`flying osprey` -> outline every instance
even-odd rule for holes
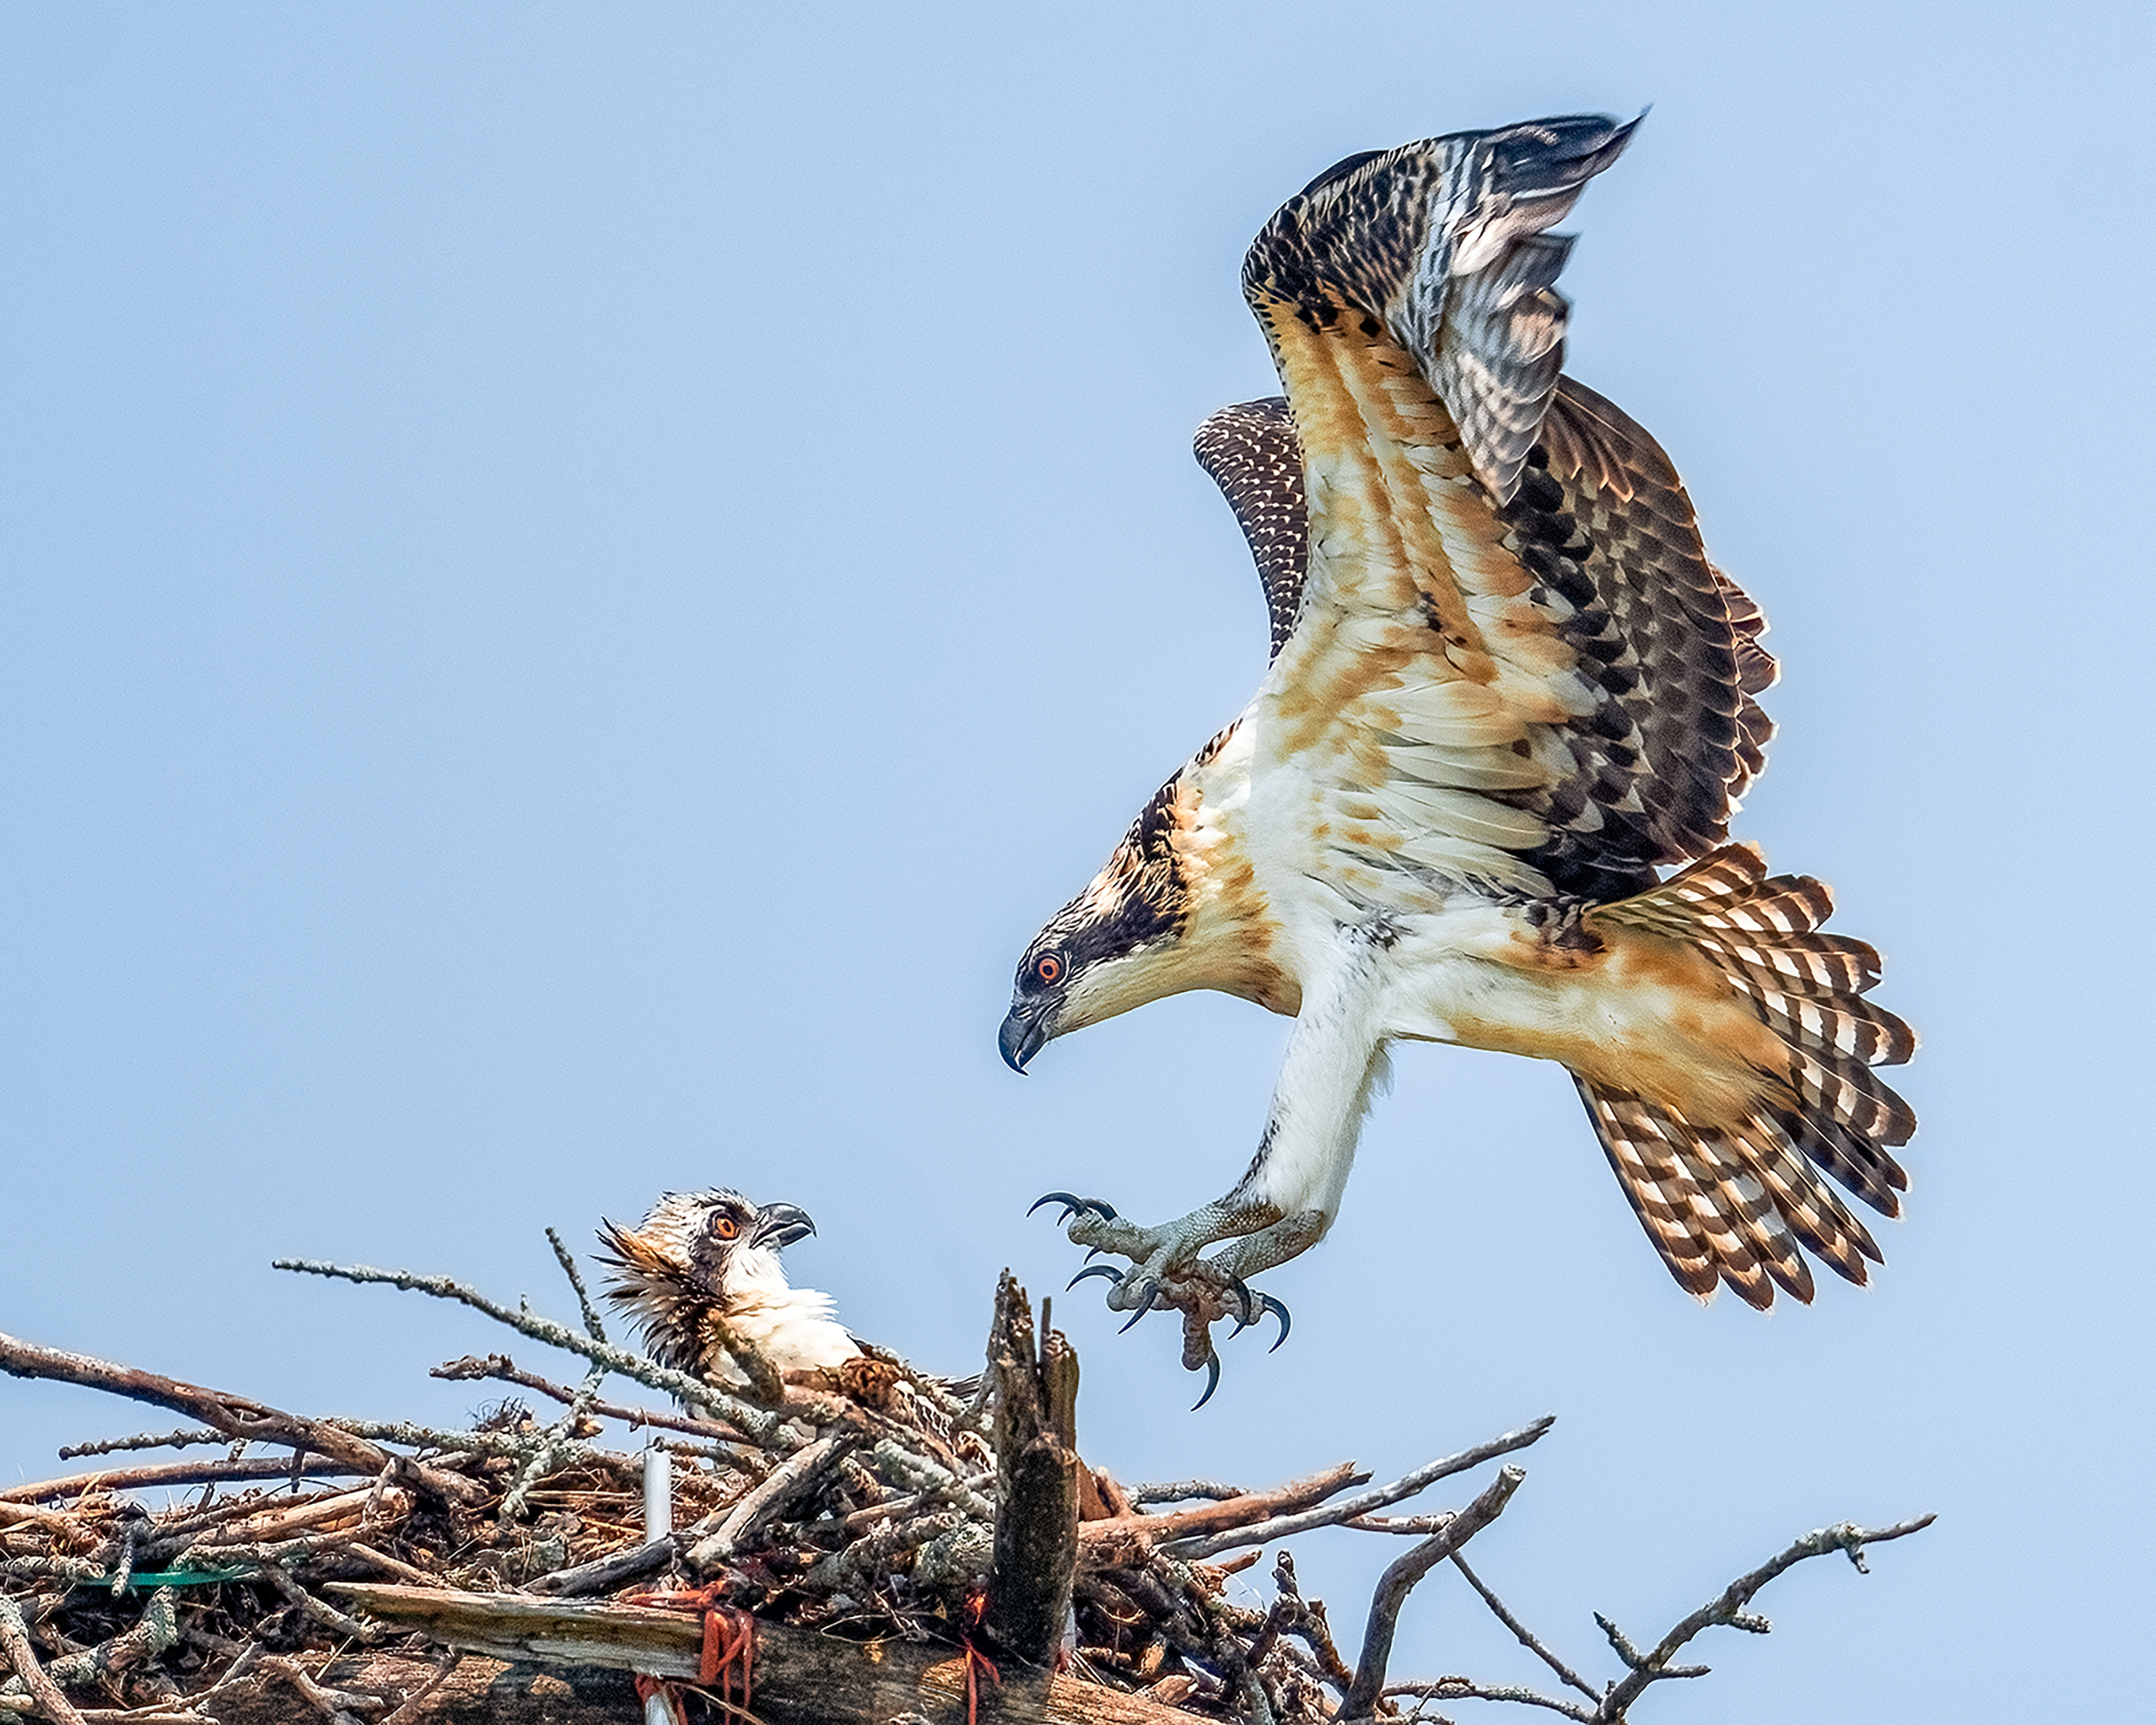
[[[717,1189],[665,1194],[634,1230],[603,1220],[598,1230],[610,1276],[604,1297],[633,1318],[656,1362],[728,1389],[743,1388],[748,1378],[724,1343],[726,1333],[752,1343],[783,1377],[821,1385],[941,1432],[947,1428],[949,1410],[937,1403],[971,1396],[977,1382],[928,1378],[887,1351],[861,1341],[836,1320],[829,1296],[790,1286],[779,1260],[782,1249],[815,1233],[813,1219],[790,1203],[757,1206],[736,1191]]]
[[[1221,410],[1198,432],[1197,458],[1224,492],[1255,555],[1270,615],[1272,663],[1253,701],[1153,796],[1101,870],[1027,947],[999,1045],[1019,1070],[1048,1040],[1176,992],[1215,988],[1297,1020],[1255,1158],[1224,1197],[1162,1227],[1137,1227],[1102,1203],[1060,1194],[1072,1241],[1132,1260],[1107,1295],[1113,1309],[1184,1312],[1186,1366],[1216,1369],[1209,1324],[1285,1310],[1243,1282],[1321,1240],[1336,1216],[1365,1114],[1396,1039],[1455,1043],[1558,1060],[1571,1071],[1624,1191],[1676,1281],[1702,1297],[1724,1281],[1755,1307],[1814,1293],[1804,1247],[1858,1284],[1880,1251],[1820,1171],[1891,1217],[1907,1179],[1890,1152],[1914,1132],[1912,1111],[1871,1071],[1914,1052],[1908,1027],[1860,998],[1881,975],[1870,946],[1816,932],[1832,901],[1816,880],[1767,875],[1760,852],[1726,835],[1773,727],[1753,699],[1776,675],[1757,608],[1707,559],[1689,500],[1664,452],[1623,412],[1559,372],[1568,303],[1553,290],[1571,242],[1547,231],[1627,144],[1633,125],[1570,116],[1350,157],[1281,208],[1251,246],[1242,279],[1288,393]]]

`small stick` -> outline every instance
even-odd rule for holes
[[[1498,1477],[1440,1532],[1387,1568],[1374,1594],[1353,1682],[1341,1705],[1338,1717],[1344,1721],[1372,1716],[1383,1690],[1399,1615],[1413,1588],[1434,1564],[1442,1561],[1499,1516],[1526,1476],[1523,1470],[1509,1464],[1499,1471]]]
[[[277,1457],[171,1463],[69,1476],[0,1491],[0,1502],[30,1502],[80,1496],[88,1492],[289,1478],[290,1463]],[[311,1455],[300,1471],[310,1478],[364,1476],[377,1471]]]
[[[450,1381],[494,1380],[509,1383],[533,1390],[565,1404],[573,1403],[577,1391],[516,1367],[509,1355],[493,1354],[483,1357],[467,1356],[432,1368],[429,1376]],[[747,1441],[742,1431],[709,1421],[595,1400],[587,1410],[595,1415],[618,1420],[634,1429],[650,1427],[677,1431],[739,1445]]]
[[[381,1697],[324,1687],[294,1659],[282,1656],[270,1656],[260,1660],[254,1669],[263,1673],[280,1676],[297,1690],[304,1700],[326,1717],[334,1721],[339,1712],[362,1713],[379,1712],[388,1704]]]
[[[783,1415],[753,1407],[701,1378],[658,1365],[648,1358],[612,1344],[594,1341],[562,1325],[526,1311],[509,1308],[452,1278],[303,1260],[278,1260],[273,1268],[366,1284],[383,1285],[463,1303],[524,1335],[680,1399],[716,1408],[730,1421],[762,1443],[773,1440],[783,1425]]]
[[[365,1645],[373,1643],[380,1635],[379,1629],[364,1625],[310,1593],[281,1568],[270,1564],[263,1568],[263,1577],[293,1605],[331,1628]]]
[[[593,1307],[576,1260],[566,1246],[556,1230],[550,1226],[544,1231],[577,1297],[588,1334],[595,1343],[606,1343],[608,1339],[602,1321]]]
[[[381,1725],[408,1725],[408,1722],[416,1718],[421,1703],[448,1681],[465,1656],[460,1650],[450,1649],[445,1651],[434,1675],[381,1722]]]
[[[1455,1455],[1430,1462],[1386,1486],[1335,1503],[1208,1537],[1178,1541],[1167,1549],[1179,1558],[1204,1558],[1238,1546],[1272,1543],[1291,1535],[1353,1518],[1416,1494],[1436,1481],[1472,1468],[1483,1462],[1532,1445],[1554,1425],[1554,1415],[1546,1417]]]
[[[441,1586],[440,1576],[396,1559],[367,1544],[355,1541],[342,1548],[346,1553],[416,1585]]]
[[[1671,1667],[1669,1662],[1685,1644],[1706,1628],[1722,1625],[1763,1634],[1768,1626],[1765,1620],[1747,1615],[1742,1609],[1768,1582],[1799,1562],[1834,1551],[1843,1551],[1861,1574],[1866,1570],[1862,1557],[1864,1546],[1900,1538],[1928,1527],[1936,1515],[1928,1514],[1871,1531],[1847,1522],[1804,1535],[1765,1563],[1732,1581],[1717,1598],[1679,1621],[1650,1653],[1640,1654],[1607,1619],[1597,1615],[1614,1647],[1631,1670],[1601,1698],[1594,1719],[1609,1725],[1623,1719],[1626,1710],[1654,1681],[1701,1674],[1702,1667]]]
[[[407,1458],[398,1458],[334,1426],[221,1391],[204,1388],[135,1368],[0,1335],[0,1369],[16,1376],[76,1384],[175,1409],[234,1438],[313,1452],[346,1463],[370,1476],[393,1464],[410,1470],[410,1476],[436,1497],[470,1502],[487,1494],[478,1482],[446,1475]]]
[[[734,1506],[716,1531],[689,1550],[686,1560],[700,1574],[722,1564],[764,1522],[838,1464],[856,1440],[851,1433],[839,1433],[824,1437],[796,1452]]]
[[[13,1599],[0,1595],[0,1649],[40,1709],[54,1725],[83,1725],[80,1713],[69,1703],[43,1668],[28,1639],[27,1625],[18,1606]]]
[[[1352,1486],[1367,1484],[1371,1476],[1357,1469],[1353,1462],[1342,1462],[1323,1471],[1260,1492],[1240,1492],[1201,1507],[1161,1514],[1099,1518],[1083,1525],[1081,1537],[1089,1543],[1139,1533],[1158,1543],[1220,1532],[1277,1517],[1313,1507]]]
[[[177,1448],[223,1445],[230,1440],[224,1434],[213,1430],[184,1429],[166,1435],[141,1435],[62,1447],[56,1452],[59,1459],[66,1460],[122,1451],[168,1447]]]
[[[1181,1502],[1198,1498],[1224,1500],[1253,1495],[1245,1487],[1204,1480],[1186,1480],[1142,1484],[1129,1489],[1127,1496],[1133,1505]]]
[[[90,1532],[71,1513],[41,1509],[28,1504],[0,1502],[0,1526],[23,1524],[36,1527],[49,1533],[74,1539],[89,1539]]]
[[[1585,1725],[1591,1725],[1596,1715],[1590,1709],[1518,1686],[1491,1686],[1480,1684],[1465,1677],[1455,1676],[1389,1686],[1383,1692],[1385,1698],[1409,1697],[1423,1700],[1473,1699],[1512,1702],[1546,1708]]]
[[[1539,1657],[1563,1682],[1599,1704],[1602,1694],[1568,1667],[1516,1618],[1501,1600],[1466,1564],[1462,1556],[1455,1551],[1450,1561],[1496,1617],[1525,1647]]]

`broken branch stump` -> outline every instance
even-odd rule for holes
[[[995,1381],[994,1441],[997,1463],[997,1495],[993,1555],[988,1584],[986,1628],[999,1646],[1020,1661],[1039,1667],[1052,1661],[1069,1616],[1078,1547],[1079,1466],[1075,1421],[1080,1363],[1064,1335],[1048,1327],[1049,1305],[1044,1301],[1039,1349],[1029,1296],[1007,1270],[999,1283],[988,1363]]]

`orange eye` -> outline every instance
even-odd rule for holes
[[[730,1241],[736,1238],[739,1232],[738,1224],[731,1217],[722,1214],[714,1218],[711,1224],[711,1233],[719,1240]]]
[[[1057,954],[1050,953],[1042,955],[1035,963],[1033,969],[1036,978],[1044,984],[1053,985],[1061,979],[1065,973],[1064,963]]]

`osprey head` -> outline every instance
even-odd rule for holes
[[[682,1230],[685,1255],[696,1279],[723,1302],[750,1287],[783,1288],[787,1285],[778,1259],[783,1247],[815,1232],[812,1219],[797,1207],[782,1203],[757,1207],[734,1192],[721,1190],[696,1195],[690,1201]]]
[[[607,1260],[614,1275],[608,1297],[649,1321],[657,1312],[698,1296],[722,1304],[749,1287],[783,1289],[787,1285],[778,1260],[782,1248],[815,1232],[813,1220],[798,1207],[781,1202],[758,1207],[735,1191],[716,1189],[696,1193],[665,1194],[634,1231],[608,1223],[602,1225],[601,1238],[611,1250]]]
[[[1093,881],[1050,921],[1027,948],[1018,968],[1013,1002],[999,1032],[998,1046],[1006,1062],[1019,1072],[1047,1040],[1192,986],[1174,963],[1188,912],[1188,886],[1173,838],[1184,798],[1180,776],[1158,792]]]

